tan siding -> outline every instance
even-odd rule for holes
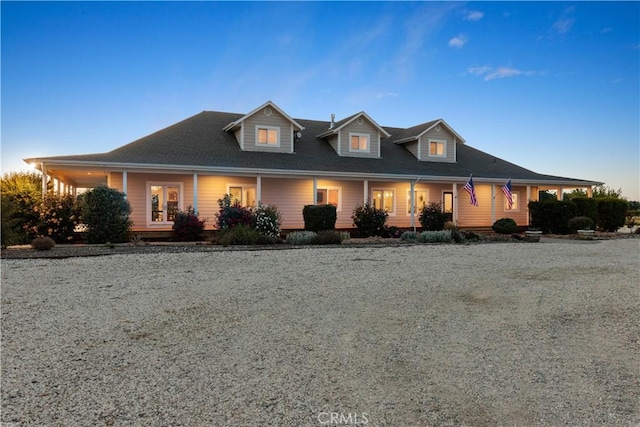
[[[317,184],[318,188],[328,187],[339,188],[341,189],[341,210],[337,212],[336,228],[353,228],[353,223],[351,218],[354,208],[364,203],[364,186],[363,182],[359,181],[322,180],[318,180]]]
[[[418,142],[416,141],[412,141],[414,142],[409,142],[402,145],[417,158],[419,159]]]
[[[464,184],[458,185],[458,225],[462,227],[484,227],[492,225],[491,218],[491,184],[478,184],[474,182],[476,194],[478,200],[479,206],[477,207],[470,204],[470,195],[462,188]]]
[[[289,120],[272,108],[272,112],[271,116],[266,116],[262,110],[256,112],[253,116],[246,119],[243,124],[244,128],[244,150],[249,151],[282,152],[289,153],[293,151],[292,146],[292,124]],[[264,145],[256,146],[256,126],[280,127],[280,147],[275,147]]]
[[[378,158],[378,155],[380,143],[379,130],[367,120],[365,119],[362,124],[358,124],[356,120],[352,122],[340,131],[341,139],[341,155],[344,156],[355,157]],[[368,153],[364,152],[353,152],[349,151],[350,145],[350,133],[361,133],[370,135],[370,149]]]
[[[455,162],[455,137],[442,127],[440,131],[432,129],[420,138],[420,159],[424,161],[441,162]],[[446,158],[432,157],[429,156],[429,139],[436,140],[442,140],[446,141]]]
[[[329,143],[336,153],[339,153],[338,148],[338,137],[336,134],[335,136],[331,136],[327,139]]]
[[[262,202],[265,204],[271,204],[276,205],[283,218],[282,229],[304,229],[304,222],[302,212],[304,206],[313,203],[313,179],[291,179],[269,178],[262,178]]]

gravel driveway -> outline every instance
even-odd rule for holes
[[[312,248],[278,250],[135,254],[59,259],[2,259],[2,424],[62,426],[117,425],[145,426],[346,425],[394,426],[457,425],[482,426],[635,425],[640,422],[640,293],[640,239],[624,239],[581,243],[567,242]]]

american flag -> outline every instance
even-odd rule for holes
[[[508,205],[508,209],[512,209],[513,203],[513,199],[511,187],[511,179],[509,179],[509,180],[506,184],[502,186],[502,191],[504,194],[506,198]]]
[[[463,189],[467,191],[470,195],[470,203],[475,206],[479,206],[476,195],[474,185],[471,176],[468,181],[464,186]]]

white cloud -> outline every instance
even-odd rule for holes
[[[461,34],[449,40],[448,45],[451,47],[457,48],[461,48],[466,44],[467,40],[466,36],[465,36]]]
[[[479,67],[472,67],[467,69],[467,73],[482,76],[484,76],[484,80],[487,81],[511,77],[522,76],[520,75],[528,76],[538,74],[536,71],[523,71],[519,69],[510,67],[502,67],[494,68],[487,66],[483,66]]]
[[[478,11],[467,11],[469,12],[465,15],[464,20],[471,21],[478,21],[483,18],[484,14],[484,12]]]
[[[553,31],[559,35],[563,35],[568,33],[571,29],[575,20],[572,18],[561,18],[554,22],[552,26]]]
[[[376,96],[377,99],[390,99],[388,98],[394,99],[399,97],[399,94],[395,92],[389,92],[385,93],[378,93]]]

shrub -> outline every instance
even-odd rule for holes
[[[31,243],[31,247],[34,249],[39,250],[48,250],[52,249],[55,245],[55,242],[51,237],[47,236],[41,236],[33,239]]]
[[[1,246],[27,243],[31,240],[24,225],[30,222],[37,223],[38,214],[33,211],[33,207],[42,202],[42,180],[40,174],[33,172],[11,172],[3,175],[0,181],[0,197],[1,201],[0,212],[1,232],[0,230]]]
[[[305,230],[316,232],[324,230],[331,230],[335,229],[335,225],[337,218],[337,210],[335,206],[331,205],[306,205],[303,209],[303,215],[305,226]]]
[[[572,218],[576,216],[577,209],[575,204],[571,201],[560,201],[552,199],[541,201],[535,201],[529,202],[528,206],[530,211],[531,219],[531,227],[539,229],[545,233],[564,234],[568,234],[570,231],[568,227],[568,221]]]
[[[572,198],[572,202],[576,205],[576,217],[587,217],[591,218],[594,225],[598,223],[598,217],[597,200],[593,198],[582,197]]]
[[[385,226],[385,231],[383,237],[395,238],[399,238],[401,236],[401,232],[398,226]]]
[[[123,193],[103,185],[101,185],[85,193],[81,199],[82,211],[82,218],[83,222],[87,227],[85,238],[88,243],[104,243],[108,242],[119,243],[128,241],[128,236],[132,223],[129,218],[131,211],[130,205]]]
[[[177,240],[182,241],[194,241],[199,240],[201,234],[205,226],[205,220],[198,219],[198,213],[194,211],[193,206],[188,206],[186,211],[179,211],[175,214],[174,221],[172,228],[176,235]]]
[[[216,215],[217,221],[217,228],[220,230],[225,230],[239,225],[252,226],[254,222],[254,216],[252,211],[248,208],[241,206],[238,201],[231,203],[231,197],[229,194],[225,194],[222,199],[218,199],[219,211]]]
[[[419,234],[418,238],[418,242],[423,243],[447,243],[452,241],[451,232],[450,230],[427,230],[429,231],[424,231]]]
[[[255,220],[255,227],[260,234],[267,236],[274,237],[279,237],[281,230],[280,228],[282,219],[280,214],[276,206],[259,204],[254,212]]]
[[[442,211],[442,207],[441,203],[433,202],[427,205],[422,209],[419,217],[419,221],[423,229],[428,231],[443,230],[447,219],[447,215]]]
[[[262,234],[258,234],[258,236],[256,242],[257,245],[273,245],[278,243],[282,243],[282,240],[277,237],[269,236]]]
[[[414,242],[418,240],[419,233],[414,231],[406,231],[401,234],[400,238],[403,242],[404,241]]]
[[[461,234],[463,238],[463,241],[467,242],[472,241],[477,241],[481,240],[481,236],[476,233],[472,231],[462,231]]]
[[[594,229],[594,223],[592,219],[586,216],[578,216],[571,219],[568,223],[568,227],[572,233],[576,233],[578,229],[579,230],[590,230]]]
[[[290,233],[286,237],[286,243],[296,245],[306,245],[311,244],[313,240],[317,234],[311,231],[295,231]]]
[[[516,232],[517,226],[516,222],[510,218],[502,218],[494,222],[492,226],[493,231],[500,234],[512,234]]]
[[[598,223],[599,228],[605,231],[612,232],[625,225],[625,216],[628,209],[628,202],[624,199],[613,197],[602,197],[597,199]]]
[[[388,213],[381,209],[376,208],[368,202],[363,205],[357,206],[354,210],[352,216],[353,224],[357,227],[360,237],[383,236],[387,233],[385,224],[388,217]]]
[[[259,238],[259,234],[257,230],[248,225],[242,224],[238,224],[230,228],[224,229],[221,233],[218,239],[218,243],[223,246],[240,245],[253,245],[257,243]]]
[[[42,236],[48,236],[58,243],[64,243],[73,239],[74,228],[79,223],[79,207],[74,196],[70,195],[60,195],[49,192],[40,203],[33,205],[32,209],[33,215],[30,215],[27,221],[24,225],[25,230],[31,238]]]
[[[334,230],[323,230],[318,232],[311,242],[313,244],[321,245],[336,244],[341,244],[343,239],[343,234]]]

